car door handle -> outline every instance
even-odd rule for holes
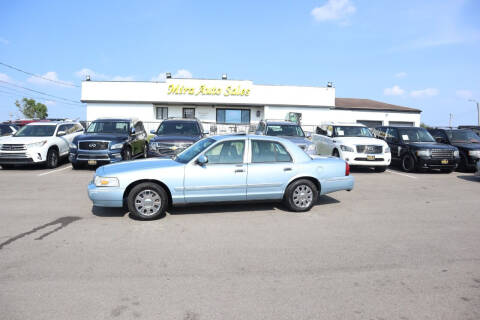
[[[292,171],[292,168],[288,167],[283,169],[285,171]]]
[[[235,173],[240,173],[245,171],[242,169],[237,169],[236,168]]]

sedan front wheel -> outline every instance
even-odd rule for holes
[[[130,191],[128,195],[127,202],[130,213],[137,218],[144,220],[152,220],[164,215],[166,209],[168,204],[168,197],[166,191],[160,186],[154,183],[147,182],[139,184]]]

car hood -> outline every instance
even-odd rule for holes
[[[129,173],[133,171],[138,171],[154,169],[157,170],[163,168],[170,168],[177,167],[185,165],[170,159],[158,158],[152,158],[148,159],[121,162],[102,166],[96,172],[97,175],[107,177],[120,175],[124,173]]]
[[[351,145],[377,145],[384,146],[385,142],[382,140],[372,137],[335,137],[334,140],[338,143],[346,144]]]
[[[312,143],[311,141],[304,137],[288,136],[279,136],[279,137],[290,141],[296,144],[307,144],[307,145]]]
[[[411,143],[406,143],[407,145],[412,146],[419,149],[446,149],[450,150],[455,149],[456,151],[456,148],[452,146],[444,144],[432,142],[409,142]]]
[[[75,141],[94,140],[104,140],[108,141],[119,140],[124,140],[128,139],[128,135],[126,134],[110,134],[96,133],[92,133],[90,134],[83,134],[76,137],[75,136]]]
[[[169,142],[188,143],[193,143],[201,139],[201,137],[199,136],[180,136],[182,135],[174,136],[166,136],[160,135],[162,136],[156,136],[149,141],[152,142]]]
[[[459,148],[470,150],[476,150],[480,149],[480,143],[453,143],[452,145]]]
[[[0,140],[2,144],[27,144],[39,142],[47,140],[52,137],[51,136],[45,137],[18,137],[10,136]]]

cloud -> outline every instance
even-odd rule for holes
[[[427,89],[415,90],[414,90],[410,92],[410,96],[416,98],[430,97],[438,95],[439,92],[438,89],[434,88],[425,88]]]
[[[0,73],[0,80],[2,81],[9,82],[13,82],[8,75],[4,73]]]
[[[27,78],[27,82],[28,82],[39,85],[54,85],[62,87],[69,87],[73,85],[73,83],[68,81],[60,80],[58,77],[57,73],[53,71],[49,71],[42,75],[41,76],[42,78],[31,76]],[[49,79],[55,81],[63,82],[66,84],[63,84],[46,80],[47,79]]]
[[[185,69],[178,69],[173,75],[172,73],[172,78],[192,78],[193,76],[193,74],[189,71]],[[150,79],[152,80],[150,81],[161,82],[165,81],[166,77],[166,72],[161,72],[163,73],[160,73],[156,76]]]
[[[472,98],[473,94],[470,90],[461,89],[456,91],[456,95],[460,98],[464,99],[468,99]]]
[[[8,40],[4,38],[0,37],[0,43],[4,45],[8,45],[10,43],[9,40]]]
[[[385,88],[384,91],[384,95],[391,96],[399,96],[404,94],[405,92],[405,90],[400,88],[398,85],[395,85],[391,88]]]
[[[395,77],[398,78],[404,78],[408,75],[407,74],[406,72],[399,72],[395,74]]]
[[[52,106],[56,105],[56,102],[51,100],[46,100],[45,99],[44,104],[48,106]]]
[[[83,80],[85,79],[87,75],[90,76],[91,80],[96,81],[134,81],[134,76],[112,76],[96,72],[91,69],[87,68],[84,68],[74,73],[76,74],[74,75]]]
[[[348,18],[356,12],[356,8],[350,0],[329,0],[322,6],[316,7],[311,11],[311,15],[313,16],[315,20],[320,22],[329,21],[338,21],[343,24],[348,24]]]

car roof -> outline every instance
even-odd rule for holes
[[[131,121],[135,122],[139,120],[136,118],[110,118],[106,117],[104,118],[100,118],[96,119],[93,121],[91,122],[100,121]]]
[[[298,123],[290,121],[274,120],[265,120],[265,123],[269,125],[291,125],[298,126]]]
[[[53,126],[65,124],[80,124],[76,121],[40,121],[38,122],[33,122],[25,125],[29,126],[44,125],[51,125]]]
[[[184,122],[198,122],[198,119],[192,118],[166,118],[168,119],[164,119],[163,122],[167,121]]]

